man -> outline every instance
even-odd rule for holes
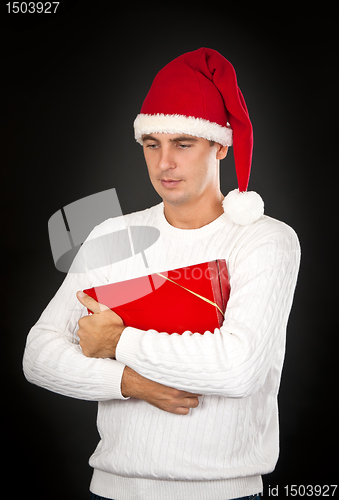
[[[84,273],[69,273],[61,287],[29,334],[24,357],[24,371],[28,380],[56,392],[77,398],[99,401],[98,426],[101,440],[90,460],[94,472],[90,488],[93,499],[202,499],[221,500],[256,497],[262,490],[262,475],[274,470],[279,451],[277,398],[284,355],[286,327],[297,277],[300,254],[298,241],[294,231],[283,223],[263,215],[263,205],[260,195],[247,191],[252,153],[252,129],[245,103],[237,84],[234,70],[230,63],[214,50],[202,48],[179,57],[163,68],[156,77],[134,124],[136,140],[142,144],[151,182],[163,201],[149,209],[106,221],[93,230],[88,240],[119,231],[124,224],[152,226],[160,230],[159,240],[145,251],[150,268],[146,268],[140,254],[120,262]],[[188,331],[181,335],[126,327],[118,315],[81,292],[91,287],[213,260],[225,258],[230,276],[231,292],[223,324],[219,329],[202,334]],[[223,197],[219,183],[219,163],[226,155],[232,140],[239,188]],[[87,316],[87,307],[95,313]]]

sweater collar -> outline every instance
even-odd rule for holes
[[[193,240],[202,238],[209,234],[224,228],[226,224],[231,224],[225,213],[221,214],[220,216],[210,223],[200,228],[196,229],[183,229],[172,226],[167,220],[164,214],[164,205],[162,201],[161,203],[157,205],[156,222],[159,229],[161,233],[164,233],[172,237],[188,240]]]

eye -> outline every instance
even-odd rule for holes
[[[178,146],[179,148],[184,150],[190,148],[191,146],[190,144],[186,144],[182,143],[181,145],[179,142]]]
[[[147,143],[146,148],[152,149],[156,149],[160,146],[159,145],[155,143],[153,144],[148,144]]]

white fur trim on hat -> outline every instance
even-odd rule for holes
[[[222,203],[223,205],[224,211],[230,220],[236,224],[243,225],[248,225],[257,221],[264,214],[264,203],[260,195],[253,191],[245,192],[239,192],[239,189],[235,189],[227,194]]]
[[[142,137],[144,134],[159,133],[171,133],[169,134],[181,133],[204,138],[211,141],[214,141],[224,146],[232,146],[232,130],[229,126],[225,127],[213,122],[200,118],[182,115],[156,114],[152,115],[148,114],[139,114],[134,121],[135,140],[142,145]]]

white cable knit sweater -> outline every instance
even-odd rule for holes
[[[98,428],[101,439],[89,463],[95,470],[90,489],[96,494],[117,500],[145,499],[150,500],[226,500],[256,493],[262,490],[261,474],[270,473],[274,468],[279,454],[279,439],[277,397],[284,356],[286,327],[295,288],[300,258],[299,244],[295,232],[286,224],[265,216],[250,226],[235,226],[224,214],[201,229],[187,230],[175,228],[166,221],[162,203],[149,209],[106,221],[91,231],[90,239],[122,229],[126,225],[149,225],[160,229],[159,240],[145,251],[149,268],[145,267],[142,255],[138,254],[123,261],[82,274],[68,274],[60,288],[28,335],[23,364],[25,376],[31,382],[55,392],[76,398],[99,401]],[[118,344],[116,360],[85,358],[77,342],[77,321],[88,312],[76,299],[76,292],[91,287],[213,260],[225,259],[229,270],[231,293],[222,327],[203,335],[188,331],[181,335],[138,330],[131,327],[125,329]],[[126,364],[147,378],[172,387],[201,394],[199,406],[186,416],[170,414],[140,400],[123,398],[120,389],[121,377]]]

